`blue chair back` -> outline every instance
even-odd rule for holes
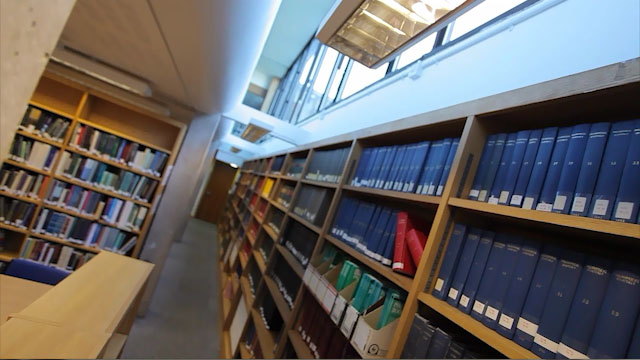
[[[4,274],[10,276],[12,276],[47,284],[55,285],[69,275],[69,273],[63,270],[25,259],[18,258],[12,260],[9,264]]]

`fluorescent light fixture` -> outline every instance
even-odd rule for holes
[[[254,143],[264,136],[272,131],[273,127],[270,125],[254,118],[250,118],[249,122],[240,137],[250,142]]]
[[[238,165],[234,163],[230,163],[229,165],[233,168],[238,168]]]
[[[343,0],[334,9],[333,13],[327,18],[316,35],[321,42],[331,47],[370,68],[375,68],[391,59],[400,51],[440,28],[441,24],[466,7],[478,0]]]
[[[230,148],[231,152],[235,154],[235,153],[239,153],[241,150],[242,149],[232,146]]]

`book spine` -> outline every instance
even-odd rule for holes
[[[468,198],[474,200],[478,200],[479,193],[481,189],[483,179],[486,173],[488,161],[492,154],[495,143],[497,137],[496,133],[488,136],[479,160],[478,165],[474,179],[469,193]]]
[[[455,224],[452,231],[449,239],[447,245],[436,281],[432,293],[436,297],[442,300],[446,299],[455,273],[465,240],[467,230],[467,226],[463,224]]]
[[[487,202],[491,204],[498,204],[503,189],[512,159],[517,139],[518,133],[509,133],[507,137],[503,151],[492,187],[489,190]]]
[[[545,129],[544,130],[540,142],[529,180],[526,189],[524,197],[522,201],[522,208],[527,209],[533,209],[537,203],[545,178],[553,150],[558,130],[557,126]]]
[[[474,256],[472,265],[469,271],[459,302],[458,308],[465,313],[470,313],[475,300],[476,294],[486,266],[491,250],[495,233],[490,231],[483,231],[477,248]]]
[[[487,169],[483,179],[481,188],[478,197],[478,201],[487,201],[495,179],[500,163],[504,149],[507,138],[507,134],[502,133],[497,135],[495,145],[490,159],[487,165]]]
[[[536,210],[550,212],[552,209],[555,196],[558,186],[558,182],[560,178],[564,162],[568,149],[572,131],[572,127],[564,127],[559,130],[544,182],[540,195]]]
[[[447,294],[447,298],[446,300],[450,305],[457,306],[470,270],[472,266],[474,257],[479,243],[482,230],[478,228],[471,228],[467,235],[454,276]]]
[[[640,120],[635,120],[635,127],[631,136],[630,142],[618,192],[612,216],[613,220],[624,222],[635,222],[638,217],[640,202]]]
[[[591,126],[590,124],[574,125],[567,152],[558,184],[555,198],[553,204],[552,211],[558,213],[567,214],[569,213],[579,174],[586,147]]]
[[[482,320],[483,324],[491,329],[495,329],[502,306],[505,300],[505,297],[515,269],[521,247],[521,240],[517,238],[512,238],[508,237],[505,240],[506,246],[496,277],[496,279],[487,299],[487,304],[484,316]]]
[[[478,288],[471,312],[471,316],[477,320],[482,321],[487,307],[487,303],[490,293],[494,286],[494,284],[498,277],[498,270],[506,250],[506,244],[498,239],[497,236],[493,243],[491,251]]]

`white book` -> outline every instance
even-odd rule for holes
[[[47,208],[43,209],[42,209],[38,223],[35,230],[36,232],[40,232],[48,215],[49,209],[45,209]]]
[[[117,253],[124,255],[125,254],[136,244],[137,240],[137,236],[134,236],[117,250]]]
[[[132,211],[134,203],[130,201],[126,201],[124,206],[118,217],[118,226],[119,226],[123,228],[127,227],[127,220],[131,211]]]
[[[144,152],[139,150],[136,153],[135,158],[134,156],[133,166],[137,168],[140,168],[144,159]]]
[[[119,215],[123,205],[123,201],[118,199],[115,205],[115,208],[108,222],[115,223],[118,216]]]
[[[58,166],[56,170],[56,174],[62,174],[67,167],[69,166],[70,158],[70,153],[65,151],[62,155],[62,157],[59,162]]]
[[[90,143],[90,147],[89,149],[91,153],[97,153],[96,147],[98,138],[101,132],[97,131],[94,131],[92,135],[92,138]]]
[[[37,260],[39,262],[43,262],[44,258],[45,260],[46,253],[50,246],[50,244],[49,243],[45,243],[45,244],[40,252],[39,256]]]
[[[78,124],[76,128],[76,130],[71,140],[70,141],[70,145],[77,148],[77,141],[81,131],[82,127],[82,125]]]
[[[65,269],[69,262],[72,251],[73,251],[71,247],[65,246],[61,250],[56,266],[60,268]]]
[[[89,230],[87,235],[84,241],[84,245],[87,246],[91,245],[90,244],[90,241],[93,237],[98,227],[98,224],[96,223],[92,223]]]
[[[134,227],[139,228],[141,227],[145,219],[148,209],[149,208],[144,207],[140,207],[140,208],[134,223]]]
[[[54,252],[54,248],[53,247],[49,247],[45,258],[44,261],[45,264],[48,265],[50,264],[52,256]]]

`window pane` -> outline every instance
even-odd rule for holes
[[[327,100],[326,104],[327,105],[323,104],[323,108],[330,104],[333,103],[336,98],[338,91],[348,64],[349,58],[343,55],[341,62],[331,83],[329,91],[327,95]]]
[[[437,32],[435,32],[430,35],[403,52],[402,52],[397,61],[397,69],[403,68],[405,66],[412,63],[420,58],[425,54],[431,51],[433,48],[437,34]]]
[[[316,55],[317,55],[320,43],[315,39],[305,51],[304,54],[300,59],[302,67],[300,70],[299,74],[293,84],[291,91],[290,96],[287,100],[287,105],[281,120],[290,121],[295,109],[301,100],[301,95],[312,69]]]
[[[327,48],[326,52],[322,60],[322,62],[319,68],[317,76],[302,108],[298,119],[302,120],[318,111],[319,105],[327,86],[338,55],[337,51],[331,48]]]
[[[353,61],[352,67],[347,79],[345,87],[341,97],[342,99],[346,98],[378,80],[382,79],[385,76],[388,64],[383,65],[376,69],[371,69],[357,62]]]
[[[527,0],[486,0],[484,1],[454,21],[450,41],[454,40],[472,30],[522,3]]]

